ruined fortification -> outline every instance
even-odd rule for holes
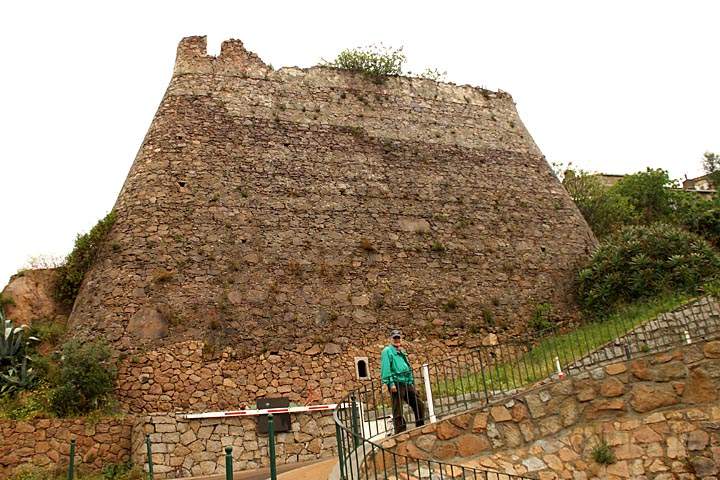
[[[595,243],[593,235],[521,122],[508,93],[397,76],[376,84],[360,74],[325,67],[272,69],[235,39],[223,43],[219,57],[206,55],[206,37],[188,37],[180,42],[173,76],[115,205],[117,220],[93,268],[86,277],[71,316],[71,325],[81,335],[102,335],[122,350],[143,350],[122,368],[121,388],[131,411],[229,405],[263,395],[282,393],[294,399],[335,399],[354,377],[353,355],[367,355],[374,375],[379,347],[391,326],[405,329],[417,355],[444,355],[446,347],[474,342],[487,332],[509,333],[522,329],[538,303],[550,302],[559,316],[571,316],[571,281]]]

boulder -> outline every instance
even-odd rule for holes
[[[64,316],[64,307],[56,302],[53,294],[57,273],[55,269],[40,269],[38,270],[28,270],[13,276],[1,295],[4,300],[9,300],[4,309],[7,316],[17,325],[25,324],[29,325],[38,320],[53,320],[59,316]]]
[[[168,335],[168,321],[155,306],[145,306],[136,312],[130,320],[127,327],[127,333],[135,338],[153,340],[159,339]]]

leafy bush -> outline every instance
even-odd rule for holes
[[[407,60],[401,48],[395,49],[379,45],[372,45],[372,46],[341,50],[335,60],[325,64],[328,66],[352,71],[362,73],[374,80],[380,82],[386,77],[392,75],[401,75],[403,63]]]
[[[100,246],[116,220],[116,212],[112,211],[102,219],[86,234],[77,236],[73,250],[66,258],[64,264],[58,268],[58,275],[55,287],[55,295],[58,300],[69,306],[73,304],[85,275],[95,258]]]
[[[666,292],[694,292],[705,282],[711,280],[720,274],[720,256],[706,241],[694,234],[673,226],[662,224],[655,224],[650,226],[629,226],[605,240],[592,256],[588,265],[579,272],[578,298],[581,306],[590,316],[603,316],[615,310],[618,306],[642,299],[649,299]]]
[[[107,346],[97,343],[84,343],[74,340],[64,344],[59,370],[53,382],[56,386],[51,397],[51,408],[60,417],[90,412],[104,405],[108,400],[113,390],[116,376],[116,367],[110,363],[110,351]]]
[[[31,359],[29,355],[32,341],[33,343],[39,339],[27,335],[28,326],[24,325],[15,328],[11,320],[6,319],[2,307],[0,307],[0,324],[3,330],[0,340],[0,396],[13,395],[20,391],[28,389],[35,383],[35,373],[30,365]]]
[[[709,200],[703,198],[694,193],[685,191],[674,191],[672,194],[672,222],[678,225],[705,238],[716,247],[720,247],[720,198]]]
[[[564,178],[563,184],[583,216],[597,237],[602,237],[611,234],[626,225],[636,223],[637,217],[635,209],[628,199],[603,186],[597,176],[581,171],[577,172],[567,171]]]
[[[672,189],[677,187],[676,183],[670,179],[667,170],[646,168],[646,171],[624,176],[620,181],[609,189],[610,193],[622,196],[627,199],[639,216],[639,223],[648,224],[660,221],[666,221],[672,210]]]

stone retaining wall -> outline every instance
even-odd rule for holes
[[[236,417],[216,419],[186,420],[177,415],[152,415],[139,419],[133,430],[132,441],[132,457],[136,464],[143,464],[146,460],[145,434],[149,434],[152,442],[155,477],[160,479],[224,473],[224,447],[232,445],[235,470],[253,469],[268,465],[268,436],[256,432],[256,418],[242,418]],[[336,444],[334,423],[331,411],[326,413],[296,414],[291,415],[291,431],[276,434],[276,456],[278,464],[306,461],[335,455]]]
[[[386,441],[386,446],[414,458],[441,460],[513,474],[537,476],[542,479],[569,478],[580,480],[591,478],[714,478],[720,464],[720,405],[717,400],[720,383],[720,341],[713,341],[626,362],[612,364],[517,396],[502,403],[480,408],[400,435]],[[600,466],[592,460],[592,450],[604,439],[612,447],[618,461],[612,465]]]
[[[25,467],[32,466],[50,469],[67,466],[71,439],[76,439],[76,465],[81,469],[97,470],[108,464],[120,464],[128,461],[130,457],[131,434],[133,419],[129,417],[122,418],[109,418],[93,423],[85,419],[43,419],[27,421],[0,420],[0,478],[6,478]]]

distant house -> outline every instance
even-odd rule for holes
[[[684,180],[682,185],[684,190],[711,191],[715,192],[715,187],[712,182],[710,175],[705,175],[698,177]]]
[[[619,174],[611,174],[599,173],[595,175],[599,180],[603,186],[607,187],[611,187],[620,181],[624,176]]]

